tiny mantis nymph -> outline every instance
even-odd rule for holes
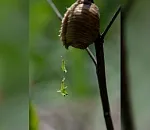
[[[57,92],[60,92],[64,96],[68,95],[68,93],[66,89],[67,89],[67,86],[65,86],[65,77],[63,77],[62,81],[61,81],[60,90],[58,90]],[[67,69],[66,69],[66,63],[65,63],[65,60],[62,58],[62,64],[61,64],[61,68],[64,73],[67,73]],[[61,56],[62,57],[62,56]]]

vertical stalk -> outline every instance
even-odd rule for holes
[[[110,108],[109,103],[107,90],[106,83],[105,67],[104,54],[103,41],[104,40],[100,38],[100,33],[99,35],[95,42],[95,46],[96,54],[97,64],[96,68],[98,81],[100,94],[102,103],[103,111],[104,116],[107,130],[114,130],[113,124],[110,112]]]

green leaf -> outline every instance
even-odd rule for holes
[[[35,111],[35,106],[33,105],[31,101],[29,101],[29,130],[38,130],[38,126],[39,122],[36,110]]]

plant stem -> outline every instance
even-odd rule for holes
[[[119,6],[116,12],[109,23],[104,31],[101,35],[101,38],[104,39],[108,31],[117,17],[121,10],[121,6]]]
[[[121,44],[121,89],[122,87],[121,92],[121,97],[122,95],[121,104],[122,117],[123,127],[124,130],[134,130],[134,126],[132,114],[131,102],[129,101],[131,100],[130,95],[129,87],[128,74],[126,59],[127,55],[126,57],[126,48],[125,43],[122,38],[121,42],[122,46]]]
[[[53,10],[56,14],[59,19],[60,20],[64,19],[63,18],[61,14],[55,5],[52,0],[47,0],[48,4],[49,3]]]
[[[131,102],[130,87],[130,82],[128,76],[128,69],[127,62],[128,58],[126,46],[126,37],[125,37],[126,35],[124,34],[125,30],[124,31],[126,17],[127,15],[127,10],[128,12],[131,7],[131,5],[134,3],[131,3],[126,6],[126,13],[125,10],[122,12],[121,17],[121,115],[123,116],[121,116],[123,127],[124,130],[135,130],[135,125],[133,119]]]
[[[97,64],[97,61],[95,57],[88,47],[87,46],[86,50],[89,55],[94,63],[96,67]]]
[[[115,14],[112,18],[102,35],[100,37],[100,33],[97,39],[95,41],[95,46],[96,54],[97,64],[96,68],[98,81],[100,94],[102,102],[103,112],[105,120],[107,130],[114,130],[114,128],[111,116],[109,101],[108,97],[106,81],[105,68],[104,51],[103,45],[104,41],[104,39],[106,35],[116,18],[121,10],[121,7],[119,7]]]
[[[108,130],[114,130],[113,124],[110,112],[110,107],[108,97],[106,83],[105,67],[104,55],[103,44],[103,39],[100,38],[100,35],[99,35],[95,42],[95,48],[96,52],[97,64],[96,71],[97,69],[97,75],[99,87],[100,94],[102,103],[103,111],[104,116],[107,129]]]

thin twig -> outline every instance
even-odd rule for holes
[[[108,25],[104,31],[101,35],[101,37],[103,40],[106,35],[111,26],[117,17],[121,10],[121,6],[119,6],[119,7],[114,15]]]
[[[56,14],[59,19],[62,20],[63,18],[61,14],[55,5],[52,0],[47,0],[47,1],[50,5]]]
[[[88,47],[87,46],[86,50],[89,55],[93,61],[96,67],[97,64],[97,62],[95,58],[95,57]]]
[[[47,0],[47,1],[50,5],[56,14],[59,19],[62,20],[62,18],[63,18],[61,14],[55,5],[52,0]],[[87,46],[86,50],[92,60],[95,65],[97,64],[97,63],[96,59],[94,55]]]

